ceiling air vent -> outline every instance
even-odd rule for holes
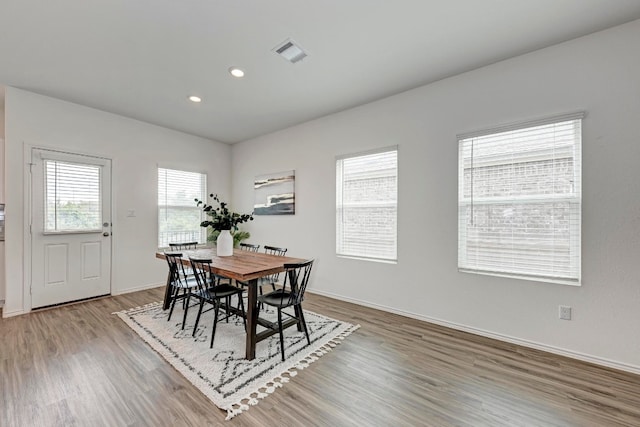
[[[275,52],[290,62],[293,63],[299,62],[307,56],[307,54],[296,43],[289,39],[275,47],[273,50]]]

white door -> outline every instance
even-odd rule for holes
[[[35,308],[109,294],[111,285],[111,161],[106,159],[33,148],[31,171],[31,282],[32,308]]]

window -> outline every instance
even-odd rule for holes
[[[206,243],[206,229],[199,227],[203,217],[203,211],[195,204],[194,199],[206,200],[206,174],[168,169],[158,168],[158,206],[159,224],[158,247],[167,247],[169,243],[191,242]]]
[[[461,271],[500,275],[544,281],[580,284],[581,186],[581,113],[459,137],[459,246],[458,263]]]
[[[397,261],[397,147],[377,151],[338,158],[336,162],[336,190],[337,196],[336,207],[337,255],[384,261]]]
[[[74,232],[83,231],[102,231],[101,178],[100,166],[86,164],[65,162],[53,160],[44,160],[45,180],[45,219],[44,232],[51,233],[70,231]]]

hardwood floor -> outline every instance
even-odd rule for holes
[[[224,421],[225,415],[138,337],[113,312],[163,299],[163,288],[101,299],[0,320],[0,426],[390,426],[640,426],[640,376],[613,370],[541,352],[310,294],[305,302],[305,308],[339,319],[361,324],[361,328],[346,339],[340,346],[300,373],[289,383],[246,412],[229,421]]]

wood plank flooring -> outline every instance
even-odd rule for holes
[[[0,321],[0,426],[433,426],[640,426],[640,376],[613,370],[541,352],[310,294],[305,302],[305,308],[339,319],[362,325],[334,350],[301,372],[289,383],[246,412],[229,421],[224,421],[225,415],[148,346],[116,316],[110,313],[163,299],[163,288],[149,290],[46,310]]]

